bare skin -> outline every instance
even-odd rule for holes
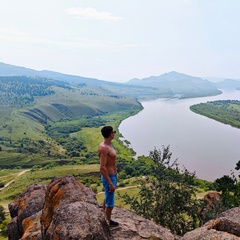
[[[111,133],[109,137],[108,138],[104,138],[104,141],[100,143],[98,150],[98,154],[100,159],[100,171],[103,177],[105,178],[109,185],[110,192],[114,192],[115,190],[115,188],[110,178],[109,179],[109,175],[117,173],[116,172],[116,151],[112,148],[111,143],[111,142],[114,137],[114,133]],[[110,223],[111,218],[111,214],[113,207],[105,207],[105,201],[103,206],[107,217],[108,222]]]

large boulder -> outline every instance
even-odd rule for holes
[[[109,239],[110,233],[104,212],[98,205],[95,194],[93,192],[90,188],[86,187],[78,181],[72,176],[53,179],[47,188],[45,202],[42,212],[41,221],[43,239],[53,240],[56,239],[60,240],[81,239],[93,239],[100,240]]]
[[[219,220],[215,227],[216,230],[221,231],[227,232],[231,234],[233,234],[239,237],[240,237],[240,208],[238,207],[227,210],[219,215]]]
[[[240,239],[240,209],[238,206],[237,208],[233,208],[226,211],[219,215],[216,219],[208,221],[203,227],[199,228],[185,234],[182,239],[185,240],[210,240],[212,239],[225,240]]]
[[[35,184],[28,187],[15,201],[11,202],[8,206],[10,214],[11,218],[12,216],[12,220],[8,225],[7,230],[9,238],[9,239],[14,240],[19,240],[22,235],[24,234],[23,221],[29,217],[34,215],[43,209],[43,207],[45,200],[46,186],[40,185]]]
[[[85,186],[71,176],[62,177],[53,179],[48,186],[34,185],[28,187],[20,196],[17,200],[9,204],[9,209],[12,220],[7,226],[8,238],[11,240],[35,240],[56,239],[60,240],[77,239],[91,239],[102,240],[110,238],[110,232],[103,209],[99,207],[95,195],[91,189]]]
[[[114,207],[112,217],[115,220],[119,222],[119,227],[111,229],[112,236],[114,240],[144,240],[148,239],[155,240],[176,240],[181,238],[179,237],[174,235],[167,229],[159,225],[158,225],[153,222],[142,217],[131,211],[124,209],[125,208]]]

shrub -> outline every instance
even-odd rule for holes
[[[176,234],[181,235],[199,226],[200,222],[197,212],[198,212],[199,202],[192,197],[195,195],[196,190],[194,186],[195,173],[190,173],[187,169],[179,170],[177,160],[171,162],[171,153],[168,147],[163,147],[162,151],[155,149],[151,151],[149,156],[152,160],[152,166],[151,175],[148,175],[145,179],[143,178],[139,187],[140,191],[138,195],[131,197],[126,194],[123,196],[125,203],[130,205],[133,210],[140,215],[157,223],[169,229]]]

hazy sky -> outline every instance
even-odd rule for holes
[[[41,70],[48,70],[111,81],[124,82],[136,77],[141,78],[160,75],[167,72],[174,71],[200,77],[216,77],[240,79],[240,0],[0,0],[0,62]]]

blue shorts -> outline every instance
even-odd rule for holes
[[[115,192],[109,192],[109,185],[108,183],[102,175],[101,178],[104,189],[104,196],[105,206],[108,207],[114,207],[115,199],[114,194],[115,196]],[[110,178],[115,188],[116,188],[117,184],[117,175],[116,173],[114,174],[109,175]]]

